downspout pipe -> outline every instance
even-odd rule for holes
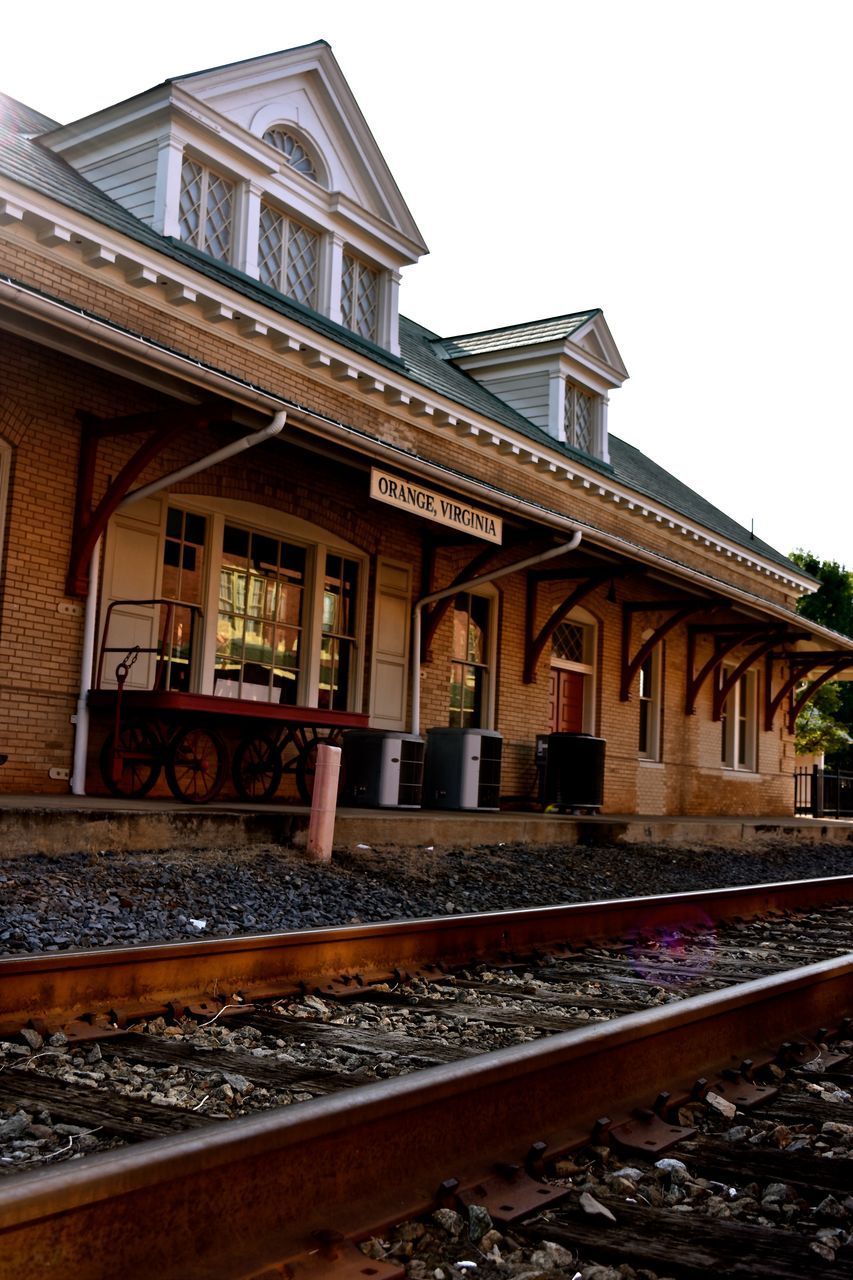
[[[91,686],[97,624],[97,591],[103,542],[100,536],[90,558],[88,591],[85,610],[80,682],[75,721],[75,733],[71,787],[72,795],[85,796],[85,778],[89,736],[88,696]],[[232,457],[280,434],[286,424],[287,412],[281,409],[267,425],[195,461],[129,493],[119,506],[120,510]]]
[[[411,733],[417,736],[420,732],[420,693],[422,610],[428,605],[466,590],[471,590],[500,578],[542,563],[573,551],[578,547],[582,539],[582,530],[576,529],[570,541],[556,546],[546,551],[499,568],[491,572],[425,595],[416,602],[413,609],[412,644],[412,688]]]

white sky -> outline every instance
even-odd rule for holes
[[[396,0],[324,0],[323,5],[261,2],[121,5],[85,0],[76,5],[12,6],[3,16],[0,88],[65,123],[179,74],[323,38],[329,41],[432,253],[404,275],[402,310],[440,333],[455,333],[601,306],[632,377],[611,399],[610,427],[785,553],[801,545],[853,568],[853,532],[850,517],[853,443],[848,376],[851,340],[850,50],[853,8],[846,0],[703,0],[525,0],[435,0],[415,6]]]

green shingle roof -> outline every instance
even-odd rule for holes
[[[581,464],[704,527],[731,542],[801,577],[808,576],[798,567],[634,447],[610,435],[610,465],[559,443],[451,362],[454,357],[514,345],[521,346],[567,338],[600,312],[595,309],[481,333],[445,339],[405,317],[400,317],[400,358],[224,263],[215,260],[185,244],[158,234],[76,172],[66,161],[38,143],[37,136],[59,127],[58,123],[6,95],[0,94],[0,174],[29,188],[153,250],[340,345],[398,373],[475,414],[481,415],[547,449],[563,453],[570,462]]]
[[[601,312],[599,308],[588,310],[551,318],[441,339],[440,348],[449,360],[501,350],[535,345],[557,341],[565,341]]]

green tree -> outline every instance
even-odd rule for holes
[[[830,682],[821,688],[797,720],[796,749],[799,754],[826,753],[834,766],[853,766],[853,682]],[[789,557],[802,568],[817,578],[820,583],[818,590],[798,601],[798,613],[843,635],[853,637],[853,574],[835,561],[820,561],[813,553],[799,549]]]

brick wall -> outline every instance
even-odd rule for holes
[[[82,632],[80,603],[65,596],[79,444],[79,411],[110,418],[174,404],[145,387],[6,333],[0,350],[0,438],[11,447],[11,479],[0,592],[0,750],[11,756],[0,776],[3,791],[66,791],[66,783],[48,778],[50,767],[69,768]],[[306,368],[297,356],[275,354],[267,344],[246,340],[229,324],[211,327],[191,307],[176,311],[155,287],[134,291],[116,275],[80,268],[78,260],[27,242],[24,232],[0,238],[0,263],[15,276],[332,417],[597,526],[789,607],[791,595],[733,559],[728,561],[676,530],[639,518],[532,467],[520,467],[497,450],[406,419],[384,403]],[[779,716],[772,732],[758,731],[758,773],[738,776],[720,766],[720,726],[711,719],[711,686],[703,688],[694,717],[684,716],[687,649],[686,625],[665,638],[661,765],[638,762],[638,699],[620,702],[622,601],[647,597],[649,588],[632,576],[619,580],[615,603],[602,587],[583,603],[597,621],[596,732],[608,740],[605,809],[610,812],[789,812],[794,753]],[[387,555],[412,565],[415,594],[451,582],[482,544],[438,550],[430,584],[424,580],[430,525],[369,501],[367,469],[297,447],[299,429],[289,424],[285,437],[182,484],[181,492],[254,501],[316,523],[363,550],[370,559],[363,708],[369,708],[369,659],[376,556]],[[535,734],[547,730],[549,652],[543,654],[534,684],[523,683],[526,606],[525,575],[502,578],[494,589],[498,652],[494,723],[505,739],[503,791],[514,796],[530,794],[534,788],[533,745]],[[451,614],[447,615],[434,638],[422,675],[422,727],[447,724],[451,653]],[[146,482],[208,452],[234,433],[190,429],[176,435],[139,481]],[[96,499],[142,439],[120,436],[101,442],[95,479]],[[557,585],[540,595],[538,626],[560,597]],[[641,626],[655,626],[662,618],[644,614]],[[505,547],[504,564],[518,557]]]

